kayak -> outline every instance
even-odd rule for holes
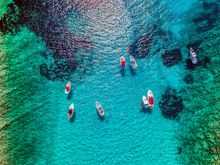
[[[148,101],[145,95],[144,97],[143,95],[142,100],[142,108],[146,108],[145,109],[149,108]]]
[[[102,117],[104,116],[104,110],[101,105],[101,104],[96,101],[96,107],[98,112],[101,118]]]
[[[69,81],[66,85],[65,89],[65,93],[68,94],[70,93],[71,89],[71,82]]]
[[[123,67],[127,66],[126,65],[125,57],[123,56],[121,56],[120,59],[120,65]]]
[[[67,115],[68,115],[68,118],[72,118],[74,113],[74,104],[72,103],[69,108]]]
[[[147,94],[148,98],[147,101],[148,99],[148,104],[151,109],[154,107],[154,99],[153,94],[151,90],[150,91],[149,89]]]
[[[135,58],[131,55],[130,56],[130,60],[132,68],[134,69],[138,66],[137,65]]]
[[[145,95],[144,97],[143,95],[142,99],[144,107],[146,105],[148,105],[148,101]]]
[[[191,60],[193,64],[197,64],[198,61],[196,56],[197,56],[195,52],[191,46],[190,50],[190,54]]]

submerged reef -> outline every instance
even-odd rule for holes
[[[8,5],[12,3],[13,0],[2,0],[0,4],[0,18],[2,18],[8,11]]]
[[[88,37],[83,36],[79,36],[73,33],[71,29],[67,25],[68,18],[70,9],[74,9],[77,5],[77,4],[66,2],[68,1],[45,1],[41,0],[37,1],[33,0],[16,0],[8,6],[8,13],[4,15],[0,22],[0,28],[1,32],[12,32],[16,33],[21,26],[26,26],[37,35],[41,37],[46,43],[47,47],[51,50],[49,55],[53,58],[54,63],[49,65],[45,63],[40,67],[41,75],[45,76],[49,80],[61,79],[70,77],[73,71],[77,68],[78,64],[76,56],[77,52],[81,49],[91,49],[93,45]],[[62,73],[63,69],[68,71],[64,74]],[[64,65],[69,68],[64,69]]]
[[[183,102],[185,106],[185,110],[180,113],[181,116],[180,121],[182,128],[179,134],[180,142],[181,146],[177,147],[183,163],[186,164],[220,164],[220,122],[220,66],[220,59],[219,57],[220,51],[219,47],[220,43],[220,15],[219,11],[220,3],[219,1],[208,1],[204,0],[194,6],[194,8],[202,7],[202,10],[192,14],[191,13],[187,16],[188,26],[183,33],[183,36],[186,47],[195,46],[199,51],[199,63],[195,66],[193,70],[185,70],[187,75],[192,75],[194,82],[190,83],[188,76],[185,80],[189,82],[185,87],[185,89],[182,93]]]
[[[193,42],[187,44],[187,48],[190,49],[190,47],[191,47],[196,50],[197,50],[202,43],[204,41],[200,40],[197,40]]]
[[[130,50],[129,50],[131,55],[135,56],[140,58],[145,57],[147,56],[149,52],[152,45],[153,41],[152,37],[150,35],[146,34],[146,35],[140,37],[133,43],[134,44],[130,46]]]
[[[219,18],[218,15],[220,11],[220,8],[218,2],[211,2],[203,1],[202,4],[203,10],[207,12],[203,12],[199,13],[197,17],[193,18],[192,22],[196,24],[197,28],[196,31],[200,33],[203,32],[205,32],[212,29],[216,24]]]
[[[178,49],[167,50],[161,55],[163,63],[165,66],[170,67],[180,62],[182,59],[181,49],[177,48]]]
[[[52,126],[47,119],[53,117],[49,112],[50,108],[50,100],[48,99],[48,95],[45,95],[45,91],[53,91],[50,86],[50,82],[40,75],[39,70],[39,64],[40,64],[46,61],[40,54],[47,50],[45,43],[41,38],[37,36],[27,28],[22,27],[16,34],[9,33],[5,34],[0,33],[0,88],[0,117],[0,165],[9,164],[24,164],[28,162],[37,160],[38,155],[43,160],[47,160],[51,155],[51,151],[45,151],[44,155],[41,155],[42,149],[47,146],[51,146],[52,141],[49,141]],[[45,132],[47,132],[48,140],[44,138],[45,136]]]
[[[66,78],[70,77],[72,73],[77,67],[78,63],[76,59],[76,54],[79,49],[90,49],[92,46],[90,39],[85,37],[80,36],[76,36],[70,29],[67,25],[68,11],[74,8],[66,1],[43,1],[34,1],[29,2],[29,6],[26,4],[18,4],[21,9],[22,16],[25,20],[25,24],[33,31],[39,36],[43,38],[46,43],[47,47],[52,51],[51,55],[52,55],[54,63],[50,66],[46,66],[44,63],[42,67],[46,69],[44,70],[41,69],[41,75],[45,76],[48,79],[52,80]],[[68,71],[63,75],[63,70]]]
[[[171,88],[167,88],[165,92],[162,96],[162,98],[160,102],[159,101],[159,106],[161,110],[162,115],[166,117],[166,118],[175,119],[177,117],[178,113],[184,109],[183,101],[181,97],[179,96],[177,96],[177,92],[176,90]]]
[[[161,27],[163,27],[163,20],[157,19],[159,20],[154,21],[150,24],[144,25],[146,24],[142,24],[136,29],[134,31],[133,37],[136,39],[135,42],[128,47],[128,50],[131,55],[139,58],[143,58],[148,56],[150,55],[154,55],[158,53],[160,53],[160,51],[166,47],[170,46],[168,42],[169,40],[174,39],[174,37],[173,33],[169,30],[165,30]],[[147,30],[147,34],[146,32]]]
[[[192,74],[186,74],[184,77],[184,82],[188,84],[193,84],[194,80]]]
[[[4,33],[5,34],[7,32],[14,32],[16,31],[18,26],[17,27],[19,20],[19,16],[18,18],[19,11],[18,7],[13,3],[10,3],[7,7],[7,13],[6,13],[0,17],[0,32]]]

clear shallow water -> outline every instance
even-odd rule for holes
[[[34,104],[32,106],[40,104],[37,118],[33,118],[27,126],[27,130],[31,130],[32,136],[25,134],[31,138],[35,137],[37,139],[34,148],[33,156],[24,157],[28,165],[33,163],[40,164],[48,163],[53,164],[159,164],[179,164],[178,150],[177,148],[179,144],[176,135],[179,129],[178,122],[166,119],[162,116],[159,108],[158,103],[167,86],[171,86],[178,89],[182,86],[183,68],[183,64],[181,63],[170,68],[165,67],[162,63],[161,54],[163,50],[180,46],[179,40],[181,39],[179,32],[184,25],[181,21],[181,15],[188,10],[195,1],[187,1],[187,3],[175,1],[119,1],[104,2],[91,9],[84,8],[73,12],[68,15],[66,24],[71,31],[79,36],[89,37],[93,44],[93,48],[89,50],[79,50],[76,55],[79,61],[84,59],[75,72],[70,80],[74,82],[72,98],[68,98],[64,93],[64,90],[66,81],[48,81],[38,73],[36,68],[36,77],[44,83],[35,88],[38,92],[33,95]],[[125,75],[121,75],[119,64],[119,56],[124,55],[128,59],[129,55],[126,49],[141,36],[146,35],[150,29],[150,36],[154,38],[152,47],[148,56],[142,59],[137,59],[138,67],[135,74],[126,66]],[[141,99],[147,92],[149,88],[153,91],[155,98],[155,107],[151,114],[140,110]],[[106,115],[104,120],[100,120],[95,109],[95,102],[97,99],[104,107]],[[75,119],[71,122],[69,121],[66,114],[69,106],[73,101],[75,105]],[[174,33],[170,34],[167,41],[157,34],[160,29],[167,31],[169,30]],[[26,105],[21,104],[19,109],[28,109]],[[47,62],[52,63],[53,59],[48,59]],[[35,61],[36,66],[42,62]],[[48,101],[47,105],[41,102]],[[23,137],[19,140],[24,140],[27,138]],[[73,25],[78,25],[76,29]],[[85,69],[87,71],[82,76]],[[27,57],[33,58],[31,55]],[[36,109],[31,108],[32,111]]]
[[[175,21],[181,24],[180,9],[177,16],[176,10],[170,10],[171,5],[181,6],[178,2],[172,2],[169,7],[169,2],[158,2],[158,6],[153,3],[143,1],[130,3],[131,2],[114,1],[110,3],[105,2],[94,9],[85,12],[85,16],[90,22],[87,28],[86,35],[90,37],[92,41],[96,43],[93,50],[84,55],[93,57],[92,62],[91,70],[82,82],[75,82],[72,97],[69,101],[63,93],[64,83],[53,84],[59,89],[54,97],[60,97],[60,104],[56,106],[57,111],[56,132],[54,138],[55,154],[52,158],[52,162],[59,164],[63,163],[66,164],[73,162],[80,164],[86,163],[93,164],[157,164],[161,163],[166,164],[179,164],[178,159],[178,142],[176,136],[178,129],[178,122],[165,119],[161,114],[158,103],[162,94],[168,85],[178,89],[182,85],[183,67],[181,64],[167,69],[162,63],[160,53],[153,54],[152,52],[147,58],[137,60],[138,66],[136,74],[132,73],[127,65],[124,76],[120,73],[119,58],[123,54],[128,59],[129,55],[126,50],[129,45],[139,37],[147,33],[147,26],[151,23],[151,19],[157,19],[158,14],[161,10],[162,20],[161,25],[176,32],[178,28],[178,24],[173,27]],[[150,113],[141,111],[140,107],[142,95],[146,95],[148,88],[154,92],[156,102],[154,110]],[[73,122],[68,122],[65,111],[72,102],[75,103],[76,116]],[[95,106],[96,99],[100,102],[105,109],[106,115],[103,121],[98,118]],[[177,43],[174,41],[169,41],[170,47],[174,47]],[[183,8],[183,12],[191,5],[188,3],[186,8]],[[143,29],[140,29],[140,23],[143,23]],[[178,34],[172,38],[179,38]],[[173,22],[168,18],[172,16]],[[158,43],[163,43],[159,39]],[[154,45],[153,49],[158,46]]]

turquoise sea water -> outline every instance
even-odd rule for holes
[[[7,120],[11,121],[6,130],[6,135],[14,134],[11,139],[13,145],[8,147],[16,146],[11,156],[19,152],[15,156],[20,164],[123,164],[150,164],[155,165],[160,164],[173,165],[180,164],[178,149],[180,144],[177,135],[180,129],[179,121],[166,119],[161,113],[158,103],[167,87],[171,87],[179,90],[183,85],[184,65],[183,61],[172,67],[163,66],[161,55],[166,49],[181,48],[182,44],[181,29],[185,27],[184,16],[198,0],[190,0],[186,1],[172,0],[151,1],[147,0],[126,1],[116,0],[96,2],[90,1],[84,3],[98,4],[90,8],[86,6],[70,11],[66,16],[65,26],[76,36],[89,38],[92,44],[90,49],[79,49],[74,55],[78,62],[78,66],[68,79],[50,81],[40,74],[39,67],[41,63],[53,64],[54,60],[52,56],[44,59],[41,55],[39,61],[34,60],[37,55],[47,52],[44,41],[40,39],[36,41],[25,39],[32,47],[38,48],[36,52],[26,49],[18,54],[28,60],[21,64],[15,60],[9,60],[16,68],[21,70],[21,66],[25,68],[23,74],[28,73],[29,81],[25,77],[9,78],[10,86],[15,79],[18,84],[25,83],[18,87],[17,96],[19,96],[17,106],[19,110],[19,118],[7,119],[17,113],[12,112],[6,115]],[[154,39],[149,53],[146,57],[137,59],[138,66],[135,72],[129,68],[129,53],[128,49],[140,36],[147,36]],[[147,94],[149,88],[153,91],[155,99],[155,106],[152,112],[144,111],[140,108],[142,96]],[[105,119],[99,119],[95,106],[95,101],[99,101],[105,110]],[[72,101],[75,105],[75,116],[70,122],[67,115],[68,108]],[[127,63],[124,74],[120,71],[119,58],[122,54],[126,57]],[[68,80],[73,81],[72,92],[70,96],[65,95],[64,88]],[[33,88],[33,92],[26,94],[24,88],[25,84],[29,84],[28,89]],[[182,50],[182,55],[185,60],[189,52]],[[163,32],[167,35],[158,35],[159,31]],[[20,143],[15,146],[16,140]]]
[[[92,61],[88,60],[88,73],[82,81],[73,77],[73,93],[72,98],[68,100],[63,91],[66,82],[54,82],[55,95],[49,96],[52,98],[59,98],[59,102],[54,104],[56,124],[54,138],[54,154],[51,161],[56,164],[67,164],[71,162],[78,164],[166,164],[178,164],[178,142],[176,136],[178,129],[178,122],[165,119],[161,114],[158,103],[162,94],[168,85],[178,89],[182,83],[183,65],[179,64],[171,68],[166,68],[162,63],[160,53],[151,52],[149,56],[143,59],[137,59],[138,67],[135,74],[130,71],[129,64],[126,68],[124,77],[120,72],[119,61],[119,56],[124,55],[128,60],[129,55],[126,48],[139,37],[147,33],[147,26],[156,19],[160,11],[164,16],[161,23],[163,27],[171,30],[177,33],[172,39],[179,38],[178,31],[181,25],[181,9],[183,13],[190,7],[192,3],[168,2],[158,2],[158,6],[154,3],[147,1],[126,2],[120,1],[114,1],[110,3],[105,2],[96,9],[84,13],[84,15],[90,22],[85,31],[84,35],[90,37],[92,41],[96,43],[93,51],[81,52],[80,56],[92,57]],[[148,89],[152,90],[154,94],[156,102],[155,107],[152,113],[145,112],[140,109],[141,97],[147,93]],[[106,114],[104,120],[100,120],[95,109],[95,103],[96,99],[100,102],[105,110]],[[66,113],[68,106],[74,101],[76,115],[73,122],[68,121]],[[171,48],[177,44],[175,40],[169,42]],[[178,8],[172,6],[181,6],[186,4],[186,7]],[[142,23],[143,30],[140,28]],[[155,47],[161,47],[156,44]],[[158,44],[161,42],[159,38]]]

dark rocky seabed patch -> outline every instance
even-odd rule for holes
[[[177,91],[176,90],[169,87],[165,90],[165,91],[159,103],[159,106],[161,110],[162,115],[167,118],[171,119],[175,119],[178,116],[179,112],[183,110],[184,108],[183,101],[181,97],[179,96]]]
[[[0,22],[0,30],[5,33],[10,32],[15,33],[19,31],[19,26],[26,26],[28,27],[45,41],[47,46],[51,51],[50,55],[54,59],[54,63],[50,66],[47,64],[42,64],[40,68],[41,74],[43,76],[50,80],[62,79],[64,78],[68,79],[71,75],[78,65],[78,61],[76,59],[76,53],[81,49],[92,49],[93,45],[89,38],[77,36],[71,32],[69,28],[66,26],[67,22],[67,17],[71,8],[72,10],[74,6],[70,6],[67,1],[53,1],[53,4],[57,4],[52,6],[50,1],[45,1],[41,0],[37,1],[33,0],[16,0],[8,6],[9,10],[8,14],[3,17]],[[62,71],[65,70],[65,73]]]
[[[182,61],[182,56],[181,49],[177,48],[176,49],[168,50],[167,50],[161,55],[163,64],[168,67],[170,67],[174,65],[180,63],[178,62]]]
[[[182,131],[179,133],[181,145],[176,149],[182,159],[183,163],[200,164],[220,164],[219,145],[219,124],[220,116],[219,112],[220,92],[220,86],[218,81],[220,80],[219,69],[219,60],[216,58],[219,54],[219,48],[220,42],[219,38],[220,32],[220,13],[219,9],[220,5],[220,1],[212,1],[202,0],[193,7],[200,9],[199,12],[189,13],[187,17],[188,26],[183,33],[184,42],[186,48],[193,47],[198,54],[199,62],[197,65],[192,65],[190,58],[186,59],[186,67],[184,80],[187,85],[182,93],[183,102],[185,106],[184,111],[180,112],[180,123],[182,126]]]

